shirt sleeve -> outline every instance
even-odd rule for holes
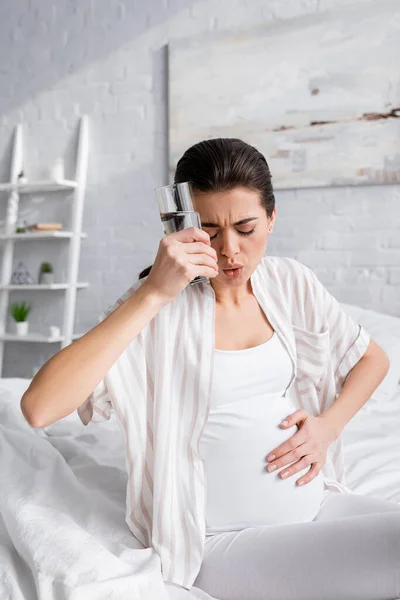
[[[107,420],[111,418],[113,408],[111,396],[107,382],[111,370],[110,369],[82,405],[77,408],[78,415],[84,425],[88,425],[89,422],[97,423]],[[133,283],[133,285],[127,290],[98,317],[97,325],[113,312],[130,296],[142,285],[144,279],[140,279]]]
[[[112,404],[106,381],[106,376],[99,383],[83,404],[78,407],[77,412],[80,419],[85,426],[91,422],[96,423],[111,419],[112,409]]]
[[[320,326],[329,328],[329,334],[331,358],[337,393],[340,392],[350,372],[367,350],[371,338],[369,333],[364,328],[351,318],[334,296],[326,289],[312,269],[306,267],[307,277],[312,289],[310,296],[312,303],[310,313],[312,319],[320,321]]]
[[[111,418],[112,410],[112,403],[111,398],[107,384],[107,373],[84,402],[77,408],[77,412],[80,419],[85,426],[91,422],[96,423],[102,422]],[[111,312],[110,308],[99,316],[97,325]]]

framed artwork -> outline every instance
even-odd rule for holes
[[[400,3],[384,1],[264,25],[248,30],[209,34],[173,42],[169,46],[169,169],[171,180],[179,158],[189,146],[205,139],[220,137],[238,137],[253,145],[264,154],[270,166],[275,189],[400,183]]]

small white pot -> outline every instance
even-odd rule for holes
[[[45,272],[41,272],[40,275],[39,283],[42,284],[49,285],[47,284],[52,284],[54,280],[54,273]]]
[[[29,322],[28,321],[25,321],[21,322],[16,322],[16,331],[17,335],[24,336],[22,335],[27,335],[29,326]]]
[[[55,161],[51,170],[51,177],[55,180],[60,180],[64,179],[64,163],[63,159],[59,157]]]

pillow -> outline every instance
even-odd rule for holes
[[[364,327],[371,337],[387,354],[391,364],[388,373],[384,379],[374,392],[371,397],[379,402],[391,399],[398,391],[398,386],[400,382],[400,318],[352,305],[341,303],[342,307],[350,317],[360,325]]]

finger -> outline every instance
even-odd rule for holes
[[[313,463],[311,466],[310,470],[302,477],[298,480],[296,482],[297,485],[303,485],[308,483],[311,481],[319,474],[320,470],[320,465],[317,463]]]
[[[217,255],[216,250],[202,242],[193,242],[191,243],[184,243],[184,251],[189,254],[194,253],[200,254],[201,253],[205,253],[213,257],[217,262]]]
[[[307,416],[307,412],[303,409],[298,409],[283,420],[280,425],[284,428],[288,428],[294,425],[305,418]]]
[[[278,474],[283,479],[293,475],[298,472],[305,469],[311,464],[312,460],[309,454],[300,459],[296,462],[290,465],[290,467],[283,470]]]
[[[192,242],[199,241],[204,243],[211,246],[210,238],[209,234],[203,230],[199,228],[195,227],[189,227],[173,233],[169,235],[182,242]]]
[[[300,429],[291,437],[283,443],[268,454],[266,458],[268,461],[275,460],[279,458],[285,454],[289,453],[294,450],[299,446],[307,442],[308,440],[304,432]]]
[[[208,266],[202,265],[198,265],[200,266],[194,266],[193,265],[194,275],[193,279],[198,276],[204,276],[210,278],[214,278],[218,275],[218,271],[215,269]]]
[[[268,471],[276,470],[303,458],[304,456],[312,454],[311,449],[306,443],[301,444],[301,445],[289,452],[279,458],[269,462],[267,466]],[[273,469],[268,467],[276,467]]]
[[[278,471],[280,469],[289,465],[290,465],[296,461],[299,460],[297,456],[294,455],[294,452],[287,454],[280,458],[280,460],[271,462],[266,467],[269,473],[270,472]]]
[[[206,254],[190,254],[187,256],[187,260],[191,263],[195,265],[206,265],[218,271],[218,266],[214,258]]]

